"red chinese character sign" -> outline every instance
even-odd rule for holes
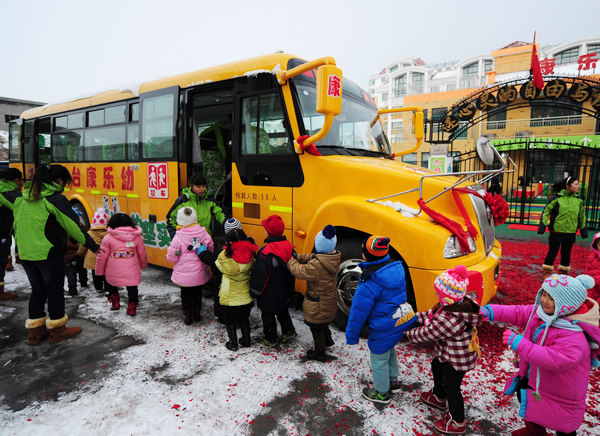
[[[147,171],[148,198],[168,198],[168,168],[167,163],[148,163]]]
[[[328,95],[331,97],[341,97],[341,77],[339,77],[335,75],[330,75],[328,78]]]

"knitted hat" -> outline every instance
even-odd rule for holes
[[[326,225],[323,230],[318,233],[315,238],[314,245],[316,253],[330,253],[334,251],[336,247],[337,241],[336,232],[336,228],[331,225]]]
[[[366,260],[370,262],[376,261],[381,259],[387,255],[389,251],[390,238],[381,236],[371,236],[362,242],[362,251]]]
[[[195,224],[197,224],[197,216],[196,212],[193,208],[189,207],[182,207],[177,212],[177,224],[183,227]]]
[[[91,226],[92,228],[94,227],[107,226],[108,220],[108,215],[106,211],[103,207],[99,207],[95,212],[92,218]]]
[[[595,285],[595,281],[591,276],[583,274],[576,277],[565,275],[554,274],[545,279],[536,297],[536,305],[541,304],[541,295],[544,290],[553,298],[555,305],[555,313],[551,316],[552,320],[568,315],[576,311],[585,301],[587,297],[587,289],[591,289]]]
[[[242,229],[242,226],[239,220],[235,218],[230,218],[224,222],[224,230],[225,234],[235,229]]]
[[[262,221],[262,225],[266,231],[269,236],[283,236],[284,231],[285,227],[283,221],[281,217],[277,215],[272,215]]]
[[[458,265],[453,269],[447,270],[436,278],[434,282],[434,288],[438,296],[441,305],[446,306],[463,301],[469,283],[467,270],[463,265]]]

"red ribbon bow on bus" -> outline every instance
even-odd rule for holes
[[[304,145],[304,141],[311,136],[307,135],[302,135],[297,138],[297,142],[301,149],[307,152],[316,156],[322,156],[320,152],[319,152],[314,144],[306,145]]]

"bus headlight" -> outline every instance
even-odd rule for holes
[[[444,249],[443,254],[444,258],[455,258],[467,255],[471,253],[476,251],[476,246],[474,241],[472,237],[468,236],[469,251],[467,252],[463,250],[460,246],[458,239],[455,235],[451,235],[447,240]]]

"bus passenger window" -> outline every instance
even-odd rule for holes
[[[241,155],[272,155],[293,154],[294,152],[289,133],[286,127],[281,102],[279,95],[275,93],[245,98],[242,104],[242,144]]]
[[[52,136],[52,146],[55,162],[80,162],[84,159],[82,143],[82,131],[68,131],[66,132],[54,133]]]
[[[85,130],[84,144],[86,156],[85,157],[87,161],[121,161],[125,160],[125,126],[105,127]]]
[[[143,158],[173,158],[174,130],[174,95],[168,94],[155,97],[150,97],[143,100],[142,117],[142,148]]]

